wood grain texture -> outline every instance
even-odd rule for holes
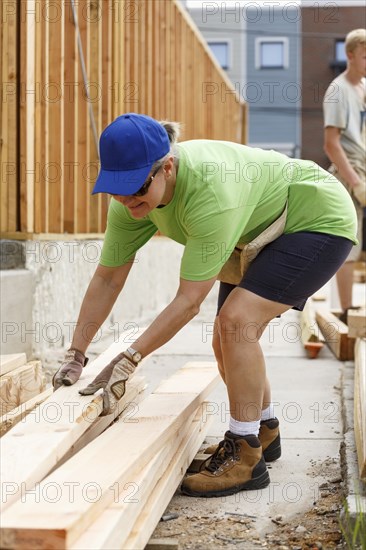
[[[151,524],[154,528],[161,515],[172,496],[172,490],[165,489],[163,497],[158,494],[160,480],[169,478],[171,488],[174,492],[181,480],[190,462],[195,450],[199,448],[206,434],[213,419],[212,417],[205,417],[205,403],[199,408],[176,435],[169,445],[164,446],[160,451],[132,481],[136,492],[126,497],[126,491],[120,494],[118,500],[110,505],[72,547],[75,550],[80,548],[91,549],[115,549],[124,548],[127,540],[130,537],[136,523],[147,506],[151,507],[151,498],[160,501],[155,505],[158,520],[152,519]],[[150,538],[147,530],[143,539]],[[140,548],[145,547],[142,542]],[[145,525],[140,527],[145,530]]]
[[[95,396],[81,396],[77,391],[86,386],[121,350],[121,344],[117,341],[96,359],[88,364],[80,380],[72,386],[68,387],[64,386],[55,392],[31,414],[27,416],[24,422],[18,424],[2,437],[1,444],[2,456],[1,467],[2,491],[1,505],[1,511],[22,496],[22,488],[29,490],[49,472],[69,449],[90,426],[102,411],[102,398],[100,393]],[[24,448],[27,448],[27,462],[23,458]],[[14,491],[10,495],[8,489],[13,483]],[[126,333],[121,333],[121,343],[124,337]],[[43,445],[46,438],[48,445]]]
[[[45,382],[41,362],[39,361],[32,361],[6,374],[0,378],[0,416],[4,415],[43,391],[45,387]]]
[[[8,413],[0,417],[0,436],[2,436],[22,420],[40,404],[48,398],[52,393],[52,387],[46,390],[27,401],[18,407],[12,410]]]
[[[348,336],[348,327],[343,323],[331,312],[324,310],[316,310],[316,320],[325,339],[327,344],[337,358],[342,361],[349,360],[353,360],[354,356],[354,351],[355,339]]]
[[[2,376],[21,366],[23,366],[26,362],[26,353],[20,353],[18,354],[8,354],[0,356],[0,376]]]
[[[6,17],[1,27],[2,65],[1,75],[5,84],[5,99],[1,106],[1,166],[6,166],[1,188],[1,230],[6,235],[19,231],[30,234],[44,232],[77,234],[103,231],[106,225],[107,197],[89,197],[96,178],[97,155],[90,123],[85,88],[70,1],[6,0]],[[160,120],[169,118],[183,123],[185,131],[184,139],[204,138],[242,141],[243,102],[179,0],[164,1],[160,0],[79,0],[75,3],[93,109],[98,133],[116,117],[129,111],[148,114]],[[203,83],[213,84],[216,89],[206,102],[201,100]],[[221,89],[226,92],[222,100]]]
[[[203,365],[191,363],[183,369],[189,377],[194,370],[196,374],[194,385],[188,393],[180,391],[174,393],[175,384],[163,386],[142,402],[134,419],[134,423],[116,423],[66,463],[65,468],[61,468],[43,480],[39,485],[39,499],[25,498],[24,502],[18,501],[4,512],[2,518],[2,534],[5,547],[20,548],[29,535],[36,541],[38,549],[66,548],[74,544],[83,532],[113,500],[112,486],[122,487],[129,482],[174,435],[204,400],[219,380],[217,366],[213,363]],[[58,488],[57,500],[51,506],[45,495],[46,488],[51,485]],[[73,497],[65,489],[70,481],[77,483]],[[33,548],[32,543],[28,543],[28,548]]]
[[[310,298],[306,303],[304,308],[300,315],[301,339],[304,345],[308,342],[323,342],[325,341],[323,336],[316,321],[315,311],[314,306]]]
[[[348,310],[347,320],[348,332],[349,337],[356,338],[366,338],[366,309],[363,308],[358,310]]]
[[[166,470],[156,485],[148,500],[135,523],[128,538],[120,542],[118,548],[123,550],[144,548],[180,483],[188,467],[201,445],[213,420],[211,416],[205,424],[200,428],[196,427],[185,439]],[[202,409],[200,409],[195,420],[198,425],[202,420]]]
[[[366,340],[361,338],[356,340],[355,353],[355,367],[354,390],[354,429],[359,469],[360,478],[366,480]]]
[[[133,419],[134,415],[138,409],[138,405],[144,397],[144,390],[146,387],[146,382],[145,377],[135,375],[127,386],[123,401],[123,410],[120,406],[110,415],[98,417],[90,426],[82,436],[73,444],[69,450],[55,466],[52,471],[58,468],[97,437],[111,425],[116,420],[126,422]]]

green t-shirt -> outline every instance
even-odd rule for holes
[[[348,193],[337,179],[311,161],[292,159],[274,151],[266,151],[230,142],[203,140],[193,140],[178,144],[179,154],[179,167],[174,195],[170,203],[164,207],[155,209],[142,219],[136,220],[130,214],[127,208],[114,199],[110,203],[106,232],[100,263],[105,266],[113,267],[123,265],[158,231],[185,246],[181,263],[180,276],[185,279],[197,281],[206,280],[217,275],[238,242],[248,243],[273,222],[282,212],[288,199],[288,212],[285,233],[304,231],[327,233],[348,238],[356,243],[356,231],[357,221],[354,206]]]

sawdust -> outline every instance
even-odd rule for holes
[[[317,501],[313,503],[313,507],[303,514],[294,517],[289,515],[290,520],[283,516],[277,516],[271,517],[271,527],[263,533],[263,526],[259,525],[260,519],[245,513],[227,512],[216,514],[209,513],[214,499],[189,499],[189,506],[181,506],[178,502],[187,503],[186,499],[175,499],[168,508],[166,512],[179,514],[177,518],[166,522],[160,521],[154,533],[153,538],[173,538],[178,540],[179,550],[205,550],[209,548],[222,549],[252,550],[263,548],[274,550],[327,550],[333,549],[342,550],[347,547],[343,541],[339,518],[344,498],[342,481],[337,467],[333,460],[329,459],[321,463],[313,462],[309,475],[317,476],[321,472],[327,480],[321,485]]]

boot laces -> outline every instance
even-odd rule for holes
[[[225,437],[225,440],[221,441],[213,456],[208,458],[209,462],[205,469],[214,474],[224,463],[230,459],[235,461],[236,457],[237,449],[236,441]]]

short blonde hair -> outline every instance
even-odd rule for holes
[[[366,29],[360,28],[361,29],[356,29],[348,33],[346,37],[345,44],[345,48],[347,53],[353,52],[356,48],[358,45],[362,45],[366,46]]]

